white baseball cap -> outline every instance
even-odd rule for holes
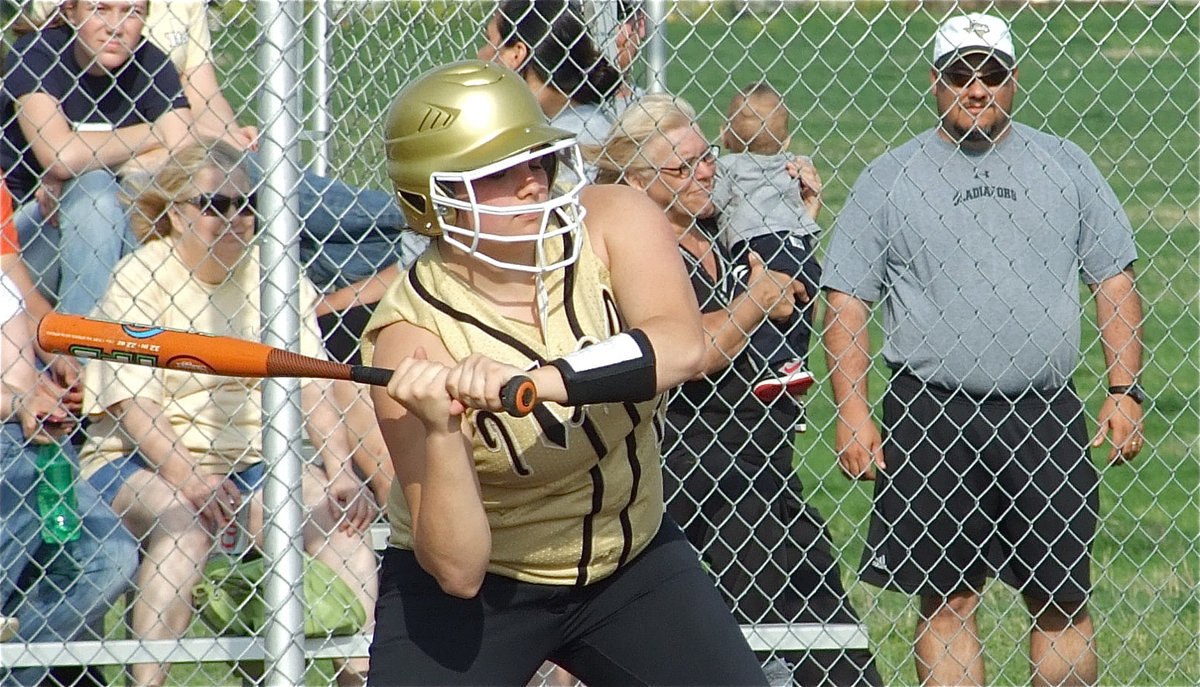
[[[1016,55],[1010,27],[1007,22],[997,17],[979,13],[972,13],[964,16],[951,17],[940,26],[934,38],[933,51],[933,65],[940,67],[952,55],[986,54],[994,57],[1010,68],[1015,67]]]

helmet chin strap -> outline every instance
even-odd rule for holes
[[[548,262],[547,247],[544,240],[538,240],[535,245],[534,259],[539,269],[535,275],[535,300],[539,326],[544,344],[548,345],[548,337],[549,295],[545,283],[546,266]],[[548,209],[543,213],[541,234],[545,235],[545,228],[547,224],[564,222],[565,218],[556,210]]]
[[[548,291],[545,285],[544,272],[538,272],[535,276],[535,300],[539,326],[544,345],[549,345],[548,336],[548,321],[549,299]]]

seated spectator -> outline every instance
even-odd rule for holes
[[[597,161],[600,183],[619,182],[641,189],[662,208],[676,233],[680,254],[688,268],[709,343],[702,377],[684,383],[668,400],[663,446],[666,465],[664,484],[668,514],[682,526],[689,541],[700,551],[740,622],[762,626],[813,623],[859,624],[841,581],[839,567],[821,514],[805,501],[803,485],[792,466],[798,405],[791,403],[763,403],[750,392],[759,364],[747,347],[752,334],[769,320],[784,320],[814,296],[790,274],[768,270],[756,253],[748,253],[741,265],[717,239],[716,208],[712,196],[717,163],[689,105],[671,95],[650,95],[631,105],[620,118]],[[763,668],[772,685],[881,685],[870,651],[863,649],[806,651],[783,647],[770,651]]]
[[[398,265],[409,265],[425,248],[429,239],[406,229],[406,223],[390,192],[358,188],[304,169],[297,191],[301,221],[300,252],[305,274],[323,293],[315,310],[328,353],[339,361],[361,364],[358,341],[375,304],[398,273]],[[190,105],[197,134],[204,137],[223,138],[245,152],[253,185],[261,183],[263,173],[256,152],[259,133],[257,127],[239,124],[234,109],[221,88],[213,58],[206,0],[174,0],[150,4],[146,22],[145,36],[167,53],[179,72]],[[368,482],[379,506],[385,503],[391,486],[392,468],[366,392],[356,384],[336,385],[337,402],[343,407],[351,441],[361,445],[354,453],[357,470]],[[53,6],[57,0],[40,0]]]
[[[428,240],[412,232],[402,232],[404,220],[390,193],[360,189],[306,171],[297,190],[304,230],[300,237],[301,258],[309,278],[328,291],[316,308],[327,349],[340,360],[355,362],[360,331],[384,290],[397,273],[396,264],[411,262],[424,248]],[[256,148],[258,129],[238,124],[231,105],[220,88],[212,56],[205,1],[201,0],[175,0],[148,4],[144,9],[142,34],[168,57],[179,75],[195,135],[223,138],[243,150]],[[60,311],[85,313],[98,297],[122,249],[114,245],[97,260],[85,259],[89,245],[62,244],[64,275],[74,274],[81,264],[89,278],[88,299],[62,300],[69,280],[56,279],[59,227],[37,221],[38,205],[29,202],[23,213],[22,234],[26,242],[42,249],[34,255],[41,289],[60,296]],[[355,454],[359,470],[369,481],[378,503],[383,504],[391,484],[391,466],[377,426],[373,421],[354,428],[360,449]],[[37,0],[25,8],[26,24],[46,31],[79,14],[83,3]],[[339,386],[343,407],[363,405],[349,416],[373,418],[369,397],[354,385]],[[146,151],[121,171],[127,176],[162,165],[169,151],[161,147]],[[114,222],[128,221],[114,196],[116,183],[105,185],[103,208],[118,206],[105,214]],[[22,283],[33,312],[40,315],[50,308],[48,300]],[[257,185],[263,176],[254,154],[247,156],[252,180]],[[127,3],[136,11],[146,3]],[[131,21],[125,31],[135,30]]]
[[[75,429],[80,397],[74,365],[60,356],[47,372],[40,371],[35,353],[34,320],[23,305],[20,290],[8,275],[18,260],[9,194],[0,175],[0,224],[3,228],[0,283],[0,355],[2,379],[0,405],[4,410],[4,425],[0,437],[0,593],[0,633],[5,641],[50,642],[100,638],[104,614],[129,585],[136,563],[136,544],[88,482],[80,480],[73,486],[81,525],[76,539],[59,545],[44,542],[37,499],[39,480],[36,460],[39,446],[58,440],[72,458],[75,452],[67,438]],[[49,667],[0,668],[0,685],[39,685],[50,673]]]
[[[22,256],[41,284],[56,284],[59,311],[86,314],[105,289],[114,264],[134,245],[125,212],[118,198],[120,170],[141,155],[156,149],[173,150],[191,138],[192,117],[178,76],[163,51],[141,39],[147,1],[101,2],[63,2],[62,23],[19,36],[6,57],[0,97],[0,120],[3,124],[0,165],[8,171],[8,184],[18,204],[17,223],[24,249]]]
[[[296,190],[303,229],[300,239],[301,257],[308,277],[324,291],[341,290],[320,306],[318,312],[340,312],[361,303],[374,303],[396,272],[387,267],[410,262],[426,247],[427,239],[411,232],[401,232],[405,227],[403,216],[389,193],[355,187],[305,170]],[[196,136],[224,138],[241,149],[257,149],[258,128],[239,124],[231,104],[220,87],[212,53],[205,0],[176,0],[147,4],[143,33],[146,39],[168,55],[179,75],[193,120],[192,131]],[[24,9],[24,23],[31,27],[55,26],[68,13],[67,4],[58,0],[34,0]],[[139,157],[139,166],[152,171],[167,158],[167,151],[162,149]],[[255,154],[248,158],[253,183],[260,183],[263,173]]]
[[[578,2],[566,0],[503,0],[485,27],[484,42],[477,55],[479,59],[499,62],[519,73],[537,98],[551,125],[574,133],[582,144],[595,144],[603,140],[611,124],[611,108],[607,107],[622,85],[621,74],[596,48],[582,19],[582,9]]]
[[[349,286],[350,294],[367,289],[357,300],[366,303],[376,303],[393,272],[383,275],[383,286],[366,283],[379,272],[398,263],[406,265],[424,250],[427,240],[414,232],[401,232],[407,225],[391,193],[379,190],[361,189],[304,169],[297,192],[303,229],[300,239],[302,260],[308,277],[324,292]],[[256,127],[239,123],[234,109],[222,89],[214,66],[206,0],[176,0],[150,4],[146,22],[145,36],[168,54],[180,75],[193,114],[194,130],[198,136],[226,139],[242,150],[256,150],[259,132]],[[247,156],[253,184],[259,185],[263,172],[255,154]]]
[[[226,527],[248,498],[250,531],[260,537],[263,516],[260,486],[264,476],[261,448],[262,420],[260,381],[93,361],[85,367],[86,409],[92,421],[82,455],[84,473],[142,542],[144,557],[138,576],[139,595],[132,608],[133,630],[143,639],[183,637],[194,612],[190,593],[214,547],[215,535]],[[249,244],[255,229],[252,188],[243,153],[225,141],[213,141],[184,148],[132,197],[131,226],[144,244],[121,261],[95,314],[100,317],[256,339],[263,333],[259,295],[262,273],[257,249]],[[302,499],[309,516],[303,529],[304,549],[339,573],[358,594],[365,609],[373,607],[376,590],[376,559],[366,532],[373,513],[365,487],[354,474],[339,409],[332,407],[330,387],[340,382],[306,380],[301,391],[306,426],[321,463],[304,466]],[[300,353],[320,357],[323,353],[312,309],[317,293],[306,279],[300,285],[303,312]],[[339,685],[361,684],[366,669],[365,657],[337,663]],[[132,667],[138,684],[162,685],[168,665],[143,664]]]

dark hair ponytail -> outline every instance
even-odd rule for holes
[[[578,103],[597,104],[609,99],[621,83],[621,74],[596,48],[582,19],[579,4],[566,0],[503,0],[497,12],[497,27],[504,45],[510,46],[520,42],[529,47],[530,56],[522,70],[531,69],[543,81]]]

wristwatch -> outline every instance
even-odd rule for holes
[[[1139,404],[1143,404],[1147,397],[1146,393],[1139,383],[1136,382],[1130,385],[1124,385],[1110,386],[1107,391],[1109,395],[1123,394],[1129,397]]]

